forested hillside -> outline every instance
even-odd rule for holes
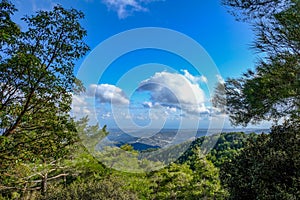
[[[226,162],[230,162],[243,148],[247,146],[247,145],[250,140],[254,140],[259,136],[254,133],[248,134],[246,134],[242,132],[234,132],[230,133],[221,133],[221,135],[213,135],[209,137],[215,137],[217,141],[213,149],[211,149],[209,153],[205,156],[217,167],[219,167]],[[189,157],[193,155],[193,150],[201,147],[206,141],[211,140],[207,137],[201,137],[192,142],[192,143],[186,151],[178,160],[179,163],[183,163],[187,162]]]

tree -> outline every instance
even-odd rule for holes
[[[82,180],[76,181],[69,185],[65,188],[61,187],[52,188],[50,193],[45,196],[40,197],[41,200],[55,200],[60,199],[71,200],[75,199],[86,200],[96,199],[103,200],[109,200],[113,199],[124,200],[132,200],[139,199],[136,193],[133,191],[128,190],[124,187],[127,183],[119,177],[115,176],[111,176],[98,180]]]
[[[59,6],[55,6],[53,11],[40,11],[34,16],[28,16],[22,19],[28,24],[28,30],[21,32],[15,43],[11,43],[13,52],[1,52],[4,57],[0,63],[0,77],[1,89],[0,98],[1,102],[0,107],[1,114],[0,127],[2,138],[5,137],[18,142],[12,147],[31,145],[30,141],[39,147],[38,149],[32,149],[33,153],[37,153],[46,155],[51,148],[57,145],[64,146],[74,137],[72,135],[75,131],[74,124],[70,118],[69,114],[72,97],[71,93],[76,83],[76,78],[73,74],[74,61],[84,55],[88,48],[81,39],[87,34],[77,21],[83,17],[82,13],[73,9],[67,10]],[[6,7],[14,7],[4,0],[1,12],[5,12]],[[47,142],[41,143],[47,137]],[[9,21],[9,17],[6,17],[5,21]],[[7,15],[13,11],[8,11]]]
[[[70,149],[70,145],[78,140],[75,125],[69,114],[73,90],[81,89],[78,84],[79,82],[73,74],[74,62],[85,54],[88,49],[87,45],[82,41],[87,32],[81,27],[79,20],[84,17],[83,13],[73,9],[68,10],[56,5],[52,11],[40,11],[31,16],[27,16],[21,19],[27,24],[27,29],[23,31],[11,20],[11,16],[16,10],[14,6],[6,0],[2,0],[0,4],[1,47],[0,78],[0,186],[9,186],[14,185],[13,178],[6,175],[6,172],[13,168],[16,163],[29,163],[34,162],[38,164],[50,164],[55,160],[64,157]]]
[[[16,40],[16,39],[20,34],[20,30],[16,23],[15,23],[11,20],[11,16],[16,10],[15,6],[4,0],[0,1],[0,45],[1,51],[0,58],[2,61],[2,54],[9,53],[10,47],[11,49],[12,44],[15,44]]]
[[[177,162],[181,164],[186,163],[189,159],[190,157],[194,157],[195,152],[198,152],[197,149],[203,149],[203,146],[205,146],[207,142],[213,141],[217,141],[214,147],[210,150],[206,156],[206,158],[214,164],[214,166],[219,167],[223,164],[229,161],[236,155],[245,147],[247,140],[248,139],[257,137],[256,133],[247,134],[240,132],[232,132],[230,133],[222,133],[219,135],[213,135],[206,137],[202,137],[198,138],[194,141],[192,143],[188,149],[178,158]]]
[[[68,147],[70,152],[63,157],[52,159],[48,158],[46,162],[41,162],[37,160],[34,162],[19,162],[12,165],[5,171],[0,188],[3,192],[4,196],[10,196],[10,191],[14,191],[13,193],[25,199],[33,199],[36,195],[36,191],[40,190],[42,195],[46,196],[54,192],[56,187],[66,186],[71,184],[78,179],[93,180],[97,177],[104,177],[109,174],[107,169],[88,152],[84,145],[91,145],[97,143],[98,139],[103,138],[107,133],[105,129],[99,129],[98,125],[88,125],[88,118],[86,117],[76,122],[76,129],[79,136],[80,134],[80,139]]]
[[[197,148],[193,149],[193,154],[189,157],[187,162],[192,170],[193,170],[193,178],[190,184],[189,192],[186,195],[186,199],[224,199],[227,197],[227,193],[221,185],[221,183],[219,177],[219,171],[210,161],[206,159],[202,153],[201,154],[200,148]]]
[[[156,199],[223,199],[227,197],[227,192],[222,188],[221,183],[219,177],[219,172],[217,168],[200,153],[200,148],[195,148],[186,161],[182,164],[171,163],[169,166],[154,173],[150,177],[150,178],[154,184],[152,187],[153,191],[153,198]]]
[[[249,144],[236,156],[232,160],[221,167],[221,179],[228,188],[231,199],[299,199],[299,175],[300,167],[299,162],[300,158],[299,154],[300,134],[299,130],[300,106],[300,2],[296,0],[223,0],[224,4],[229,7],[237,19],[247,21],[253,26],[256,36],[253,47],[264,56],[258,63],[255,70],[249,70],[240,78],[227,80],[224,85],[227,104],[227,111],[233,124],[246,126],[250,123],[256,123],[266,120],[276,121],[269,135],[262,134],[254,140],[250,140]],[[221,103],[222,95],[218,94],[215,103]],[[283,118],[284,123],[280,125],[279,120]]]
[[[249,0],[224,0],[223,3],[231,8],[237,19],[241,19],[246,21],[253,25],[256,36],[253,46],[256,50],[264,56],[258,63],[255,71],[249,69],[241,78],[233,79],[228,79],[225,84],[225,90],[227,105],[227,110],[233,124],[246,126],[250,123],[256,123],[265,120],[273,120],[277,121],[283,117],[299,117],[300,109],[300,26],[300,2],[296,0],[278,0],[274,1],[264,0],[255,1]],[[215,104],[223,103],[217,95]]]
[[[190,183],[192,181],[193,177],[193,172],[192,171],[187,164],[181,164],[183,165],[172,163],[169,166],[154,173],[150,178],[154,184],[152,188],[153,192],[153,199],[185,199],[186,196],[189,191]]]
[[[291,123],[287,122],[283,125],[273,127],[270,135],[262,134],[255,140],[250,140],[248,146],[234,159],[230,162],[225,163],[221,168],[221,179],[228,187],[230,194],[230,199],[278,199],[295,200],[300,198],[300,169],[300,154],[299,150],[300,142],[299,138],[300,130],[300,121]]]

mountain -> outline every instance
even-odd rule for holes
[[[179,134],[177,129],[162,129],[157,133],[149,137],[136,137],[136,135],[141,135],[141,136],[149,134],[146,131],[144,134],[136,131],[132,130],[133,135],[126,133],[119,129],[109,129],[110,134],[106,137],[117,146],[121,146],[125,144],[131,144],[135,150],[141,151],[149,149],[154,149],[161,148],[167,145],[174,144],[179,144],[188,140],[195,140],[208,134],[208,131],[210,135],[219,133],[219,130],[209,129],[211,130],[205,129],[199,129],[196,131],[187,129],[185,130],[180,130]],[[222,132],[223,133],[242,132],[246,134],[253,133],[259,134],[263,132],[268,133],[270,129],[223,129]]]

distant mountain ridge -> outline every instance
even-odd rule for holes
[[[150,137],[136,137],[122,131],[123,130],[117,129],[108,129],[109,133],[111,133],[106,137],[111,141],[115,144],[115,145],[120,147],[121,146],[125,144],[129,144],[132,145],[135,150],[142,151],[149,149],[154,149],[161,148],[168,144],[172,142],[177,133],[178,129],[163,129],[161,130],[156,134]],[[245,134],[254,133],[259,134],[263,133],[267,133],[271,130],[267,129],[254,129],[250,128],[248,129],[223,129],[221,133],[239,132],[244,132]],[[182,132],[190,135],[190,139],[195,140],[198,138],[206,135],[208,131],[208,129],[199,129],[198,128],[197,133],[192,133],[192,130],[186,129],[185,130],[181,130]],[[216,132],[214,133],[218,133],[217,130],[211,129],[209,130],[210,134]],[[136,131],[134,135],[138,135],[136,133]],[[133,131],[134,133],[134,130],[130,130]]]

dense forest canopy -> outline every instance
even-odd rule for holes
[[[221,168],[221,179],[229,191],[229,199],[299,199],[300,195],[299,157],[300,135],[299,126],[300,100],[300,0],[276,0],[272,1],[264,0],[255,1],[249,0],[224,0],[223,4],[228,7],[235,18],[251,24],[256,36],[252,46],[261,56],[256,65],[256,69],[245,72],[241,78],[227,80],[224,85],[217,86],[226,90],[225,94],[216,94],[214,103],[222,103],[227,111],[233,124],[246,126],[250,123],[257,123],[266,120],[271,120],[275,122],[269,135],[260,135],[256,140],[250,140],[247,146],[230,162],[226,162]],[[226,105],[223,104],[226,98]]]

